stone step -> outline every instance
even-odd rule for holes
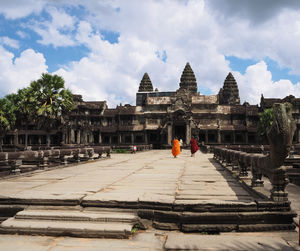
[[[109,211],[104,211],[96,210],[98,211],[82,210],[83,211],[75,210],[70,210],[48,209],[28,209],[30,210],[19,211],[15,216],[16,219],[23,219],[46,220],[53,220],[60,221],[58,220],[69,221],[86,221],[109,222],[125,222],[134,224],[138,223],[139,219],[136,214],[127,212]]]
[[[142,226],[138,217],[135,212],[110,209],[89,208],[75,207],[29,207],[22,211],[19,211],[15,216],[4,221],[0,225],[0,233],[15,234],[51,235],[52,236],[70,236],[90,238],[96,237],[99,238],[128,238],[130,235],[133,227],[138,226]]]
[[[152,227],[163,230],[177,230],[185,232],[216,232],[245,231],[268,231],[291,230],[295,230],[295,226],[293,219],[297,214],[293,212],[278,211],[264,212],[262,211],[252,212],[181,212],[154,210],[147,210],[143,209],[138,211],[139,218],[144,218],[152,221]]]
[[[17,219],[13,218],[10,218],[0,224],[0,233],[5,234],[19,234],[40,235],[63,236],[69,236],[87,238],[121,238],[119,239],[129,238],[133,227],[132,223],[103,222],[87,221],[66,221],[60,220],[56,221],[50,220]]]

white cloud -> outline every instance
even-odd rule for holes
[[[241,98],[242,102],[246,101],[252,104],[259,104],[260,100],[261,94],[263,94],[265,98],[270,98],[274,97],[279,98],[283,98],[291,94],[300,97],[300,82],[296,84],[292,84],[290,80],[282,79],[278,81],[273,82],[271,72],[267,68],[267,64],[263,61],[261,61],[256,64],[248,67],[244,75],[237,72],[233,73],[238,83]]]
[[[43,38],[37,41],[38,42],[44,45],[53,45],[54,47],[65,46],[73,46],[76,44],[72,36],[72,32],[75,28],[75,17],[71,16],[64,11],[58,9],[54,7],[47,7],[47,11],[51,17],[51,21],[37,22],[28,26],[31,28],[38,34]]]
[[[29,38],[29,34],[23,31],[19,30],[17,31],[16,32],[16,33],[19,37],[23,39],[28,38]]]
[[[50,15],[50,19],[39,22],[33,17],[35,26],[30,26],[42,37],[38,42],[44,45],[61,46],[83,45],[91,51],[86,57],[68,64],[58,71],[65,77],[67,85],[75,92],[83,94],[84,98],[90,100],[107,100],[112,106],[122,102],[130,102],[134,104],[135,94],[144,72],[148,72],[154,87],[158,87],[160,91],[175,91],[179,86],[180,77],[186,62],[190,62],[197,78],[198,86],[204,89],[210,89],[215,95],[221,87],[227,74],[231,70],[224,56],[234,56],[239,58],[254,59],[261,62],[248,68],[245,74],[235,73],[240,89],[240,96],[252,103],[259,102],[261,92],[266,96],[280,97],[288,94],[299,95],[298,85],[293,85],[289,80],[272,81],[272,76],[263,60],[267,57],[276,61],[281,67],[290,68],[292,73],[300,75],[300,51],[297,44],[300,39],[300,26],[299,3],[293,0],[283,1],[277,1],[266,10],[265,4],[271,1],[246,0],[244,5],[237,4],[236,0],[223,1],[219,0],[198,0],[182,1],[168,0],[156,1],[124,0],[84,1],[75,0],[69,1],[61,0],[57,1],[38,1],[38,6],[44,5],[44,9]],[[103,40],[102,30],[114,31],[120,34],[118,43],[112,44]],[[84,15],[75,16],[67,5],[86,9]],[[29,13],[38,13],[42,8],[26,7],[21,17]],[[166,52],[167,58],[165,63],[157,56],[157,52]],[[2,13],[9,13],[7,5],[1,2],[0,7],[4,7]]]
[[[14,48],[18,49],[20,47],[19,43],[20,42],[14,39],[12,39],[6,36],[2,36],[4,37],[0,37],[0,44],[8,46],[12,48]]]
[[[33,13],[37,14],[40,13],[46,3],[45,1],[41,0],[28,0],[24,1],[14,0],[1,0],[0,5],[0,13],[3,13],[6,18],[11,19],[23,18]]]
[[[21,53],[20,57],[14,59],[14,55],[6,50],[0,45],[0,66],[1,72],[0,76],[1,96],[14,92],[21,88],[26,87],[30,84],[30,82],[39,78],[43,72],[47,72],[47,68],[45,59],[41,53],[37,53],[30,49],[25,50]]]

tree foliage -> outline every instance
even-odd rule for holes
[[[4,136],[7,131],[11,129],[14,125],[16,120],[15,110],[15,106],[14,105],[10,100],[6,98],[2,98],[1,100],[0,98],[0,151],[2,151],[2,141]]]
[[[259,113],[259,119],[258,128],[258,132],[261,137],[263,137],[267,136],[267,132],[270,128],[272,125],[274,117],[274,112],[273,108],[267,108],[269,109],[265,109],[263,112]]]
[[[61,120],[62,116],[66,113],[72,110],[74,105],[72,92],[65,88],[65,83],[63,78],[57,75],[52,75],[44,72],[39,80],[31,82],[29,87],[21,89],[15,94],[10,94],[5,98],[0,100],[0,130],[4,133],[13,127],[17,119],[18,126],[25,125],[26,132],[29,124],[38,124],[43,128],[49,130],[51,126]],[[27,147],[27,134],[25,140],[25,144]]]

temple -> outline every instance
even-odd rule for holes
[[[259,112],[272,106],[274,102],[280,103],[288,101],[293,104],[293,116],[298,124],[293,143],[300,143],[300,122],[298,118],[300,111],[300,99],[290,96],[283,99],[267,99],[262,96],[260,105],[250,105],[246,102],[242,105],[240,101],[238,85],[232,73],[228,74],[218,94],[214,95],[203,95],[198,92],[196,77],[189,63],[187,63],[180,78],[179,87],[176,91],[161,92],[153,89],[153,85],[147,72],[143,76],[136,94],[136,106],[128,105],[120,105],[115,108],[108,108],[106,101],[83,101],[81,95],[74,95],[75,108],[70,113],[62,124],[47,132],[41,128],[37,128],[34,124],[26,132],[29,136],[28,144],[34,146],[41,146],[46,144],[46,134],[50,134],[51,145],[120,145],[143,144],[152,144],[154,148],[166,148],[170,146],[172,139],[176,136],[188,144],[192,136],[196,136],[200,142],[207,144],[258,144],[257,125],[259,118]],[[25,145],[25,131],[23,127],[8,133],[4,140],[4,146]]]

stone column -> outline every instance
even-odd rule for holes
[[[41,136],[40,134],[38,137],[38,143],[40,147],[41,145],[41,141],[42,143]]]
[[[73,144],[75,143],[75,134],[74,129],[71,129],[70,132],[70,143]]]
[[[205,130],[205,144],[208,144],[208,130]]]
[[[99,139],[98,140],[99,144],[102,144],[102,136],[100,130],[99,133],[99,137],[98,135]]]
[[[119,133],[119,138],[118,136],[119,140],[119,144],[123,143],[122,142],[122,135],[123,134]]]
[[[188,145],[190,142],[191,138],[191,134],[190,121],[186,124],[186,144]]]
[[[248,144],[248,131],[246,131],[245,134],[245,143]]]
[[[145,144],[148,144],[148,140],[147,133],[145,130],[144,135],[144,140]]]
[[[217,141],[220,145],[221,141],[221,132],[218,128],[217,133]]]
[[[298,135],[297,140],[298,142],[296,143],[300,143],[300,127],[297,131],[297,137]]]
[[[172,145],[172,125],[168,125],[168,144],[171,145]]]
[[[14,144],[15,146],[18,145],[19,141],[18,143],[18,130],[14,130]]]
[[[77,142],[75,143],[80,144],[81,142],[81,132],[79,129],[77,132]]]
[[[232,132],[233,138],[233,144],[235,144],[236,139],[235,135],[236,137],[235,132]]]
[[[131,134],[131,144],[134,144],[134,135],[132,131]]]

